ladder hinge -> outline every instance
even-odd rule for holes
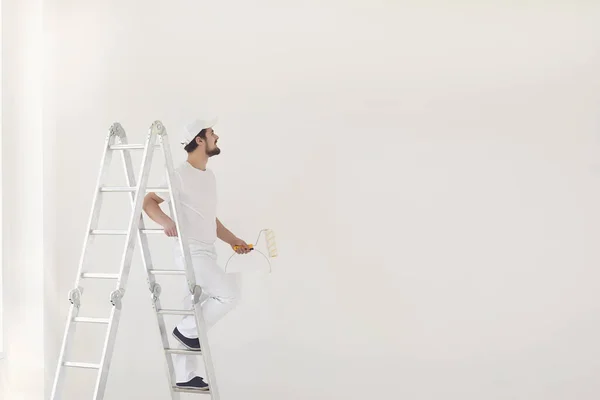
[[[121,138],[122,138],[126,135],[124,135],[124,131],[120,123],[114,123],[110,128],[110,134],[111,136],[115,136]]]
[[[69,300],[75,307],[79,308],[81,304],[81,298],[83,290],[82,288],[78,287],[73,289],[69,292]]]
[[[122,288],[111,292],[110,296],[110,300],[113,306],[120,310],[122,305],[121,300],[122,299],[124,295],[125,289]]]
[[[193,303],[195,304],[199,304],[202,293],[202,289],[200,286],[196,285],[195,286],[193,292]]]
[[[154,283],[150,288],[152,295],[151,293],[152,301],[154,302],[158,301],[159,298],[162,290],[160,285],[158,283]]]
[[[157,120],[152,124],[150,132],[155,131],[159,137],[161,137],[166,134],[166,131],[162,122]]]

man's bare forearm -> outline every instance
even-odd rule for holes
[[[147,215],[154,221],[163,227],[164,231],[167,236],[172,237],[178,236],[177,227],[173,220],[166,214],[162,210],[160,206],[163,200],[154,193],[149,193],[144,199],[143,208]]]
[[[238,239],[236,235],[235,235],[230,231],[222,224],[218,218],[216,219],[217,229],[217,237],[226,243],[231,244]]]
[[[144,200],[143,205],[143,209],[146,213],[150,219],[162,226],[164,226],[172,221],[170,217],[162,211],[158,201],[151,196],[149,194]]]

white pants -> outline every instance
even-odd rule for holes
[[[223,269],[218,266],[215,245],[189,243],[190,252],[197,285],[201,287],[203,292],[202,301],[202,311],[207,331],[211,328],[217,321],[234,308],[239,298],[239,290],[234,275],[225,273]],[[197,371],[197,356],[191,355],[174,355],[174,364],[177,383],[187,382],[196,376],[207,377]],[[178,323],[177,328],[186,338],[198,338],[198,333],[194,316],[186,316]],[[186,294],[183,300],[183,309],[189,310],[193,307],[192,299],[186,280],[182,278],[183,284],[181,291]],[[179,269],[184,269],[183,257],[176,244],[174,249],[176,266]]]

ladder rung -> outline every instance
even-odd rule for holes
[[[141,144],[121,144],[117,145],[114,145],[110,146],[110,150],[143,150],[145,149],[145,145]],[[161,146],[157,144],[158,145],[154,145],[155,148],[159,148]]]
[[[96,229],[89,232],[93,235],[125,235],[129,232],[126,230],[104,230]],[[144,229],[140,231],[145,234],[164,234],[164,230],[162,229]]]
[[[164,234],[164,230],[162,229],[144,229],[140,231],[145,234]]]
[[[128,231],[124,230],[104,230],[96,229],[89,232],[93,235],[126,235]]]
[[[83,323],[104,324],[109,324],[110,320],[106,318],[100,318],[80,317],[76,317],[72,319],[74,322]]]
[[[153,270],[149,270],[149,273],[153,275],[185,275],[185,271],[183,270],[165,270],[151,269]]]
[[[85,273],[85,272],[81,274],[82,279],[83,278],[90,279],[119,279],[119,274],[96,273]]]
[[[64,361],[63,366],[68,367],[78,368],[89,369],[100,369],[100,365],[98,364],[85,363],[75,362],[65,362]]]
[[[145,146],[141,144],[124,144],[126,145],[120,144],[122,145],[114,145],[110,146],[110,150],[142,150],[146,147]]]
[[[209,394],[210,396],[210,390],[203,390],[197,389],[183,388],[175,386],[173,386],[173,391],[178,392],[186,393],[203,394]]]
[[[200,351],[189,350],[181,349],[165,349],[165,352],[168,354],[175,354],[194,355],[200,355],[203,353]]]
[[[121,187],[115,186],[104,186],[100,188],[101,193],[102,192],[135,192],[137,189],[137,187],[129,187],[125,186]],[[164,193],[168,193],[170,189],[163,187],[147,187],[146,192]]]
[[[194,311],[192,310],[182,310],[164,309],[160,309],[162,310],[158,310],[158,314],[169,315],[194,315]]]

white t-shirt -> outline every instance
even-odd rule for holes
[[[180,213],[182,214],[180,217],[181,228],[185,233],[190,244],[197,242],[205,244],[214,244],[217,237],[216,231],[217,205],[216,182],[214,173],[209,169],[203,171],[192,166],[189,162],[185,161],[175,169],[175,176],[172,183],[173,192],[178,194],[181,207]],[[171,200],[168,193],[156,193],[167,203]],[[162,186],[167,187],[166,180]]]

